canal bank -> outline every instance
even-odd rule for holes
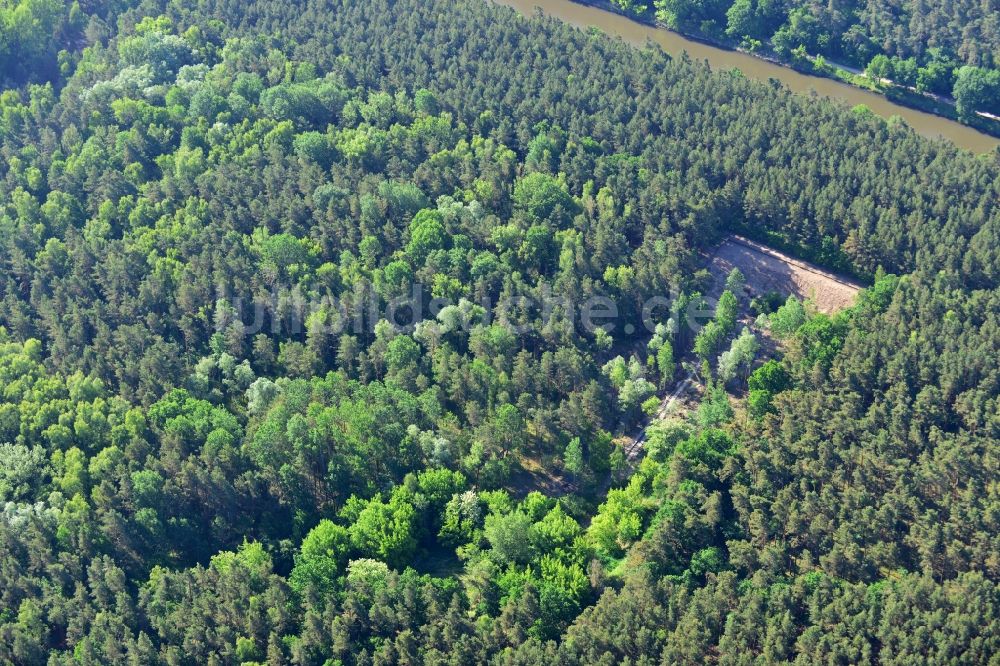
[[[641,48],[651,41],[675,56],[685,51],[693,59],[706,61],[715,70],[739,69],[747,77],[764,81],[776,78],[795,93],[808,94],[813,91],[822,96],[841,100],[849,106],[863,104],[881,117],[899,116],[917,132],[927,137],[947,139],[962,148],[979,153],[989,152],[1000,145],[1000,139],[949,119],[892,102],[886,96],[826,77],[806,74],[776,62],[686,37],[666,29],[639,22],[623,15],[570,0],[493,0],[498,3],[512,7],[523,15],[531,16],[538,8],[546,15],[584,29],[595,28]]]

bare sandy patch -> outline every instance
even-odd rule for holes
[[[739,236],[729,236],[716,250],[709,263],[709,269],[715,279],[715,297],[721,292],[725,278],[735,266],[745,275],[748,292],[754,296],[772,291],[811,300],[819,311],[828,314],[851,306],[863,285],[848,277],[832,273],[814,265],[791,257],[771,248]]]

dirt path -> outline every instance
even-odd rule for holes
[[[637,432],[624,447],[628,472],[625,476],[630,476],[632,471],[644,452],[644,446],[648,429],[655,423],[664,419],[678,402],[684,397],[688,397],[688,392],[695,384],[694,372],[690,371],[685,378],[677,383],[673,391],[663,399],[657,412],[654,416],[645,419]],[[607,477],[602,483],[598,490],[598,498],[605,498],[614,480],[614,474],[609,473]]]
[[[694,381],[694,373],[690,372],[684,379],[678,382],[673,392],[663,399],[657,412],[654,416],[646,419],[642,425],[639,432],[625,448],[626,458],[630,464],[634,463],[640,456],[643,451],[648,428],[655,423],[664,419],[677,402],[680,397],[686,393]]]

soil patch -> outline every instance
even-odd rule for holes
[[[745,277],[748,292],[753,296],[772,291],[811,300],[819,311],[829,314],[850,306],[863,285],[848,277],[830,272],[740,236],[729,236],[716,250],[709,263],[709,269],[715,279],[715,286],[711,295],[717,297],[722,291],[725,278],[734,267],[739,268]]]

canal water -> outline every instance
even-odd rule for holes
[[[719,48],[688,39],[671,31],[646,25],[611,12],[565,0],[494,0],[514,8],[524,15],[532,15],[538,7],[545,14],[582,28],[594,27],[637,46],[644,46],[649,40],[659,44],[667,53],[678,55],[685,50],[693,60],[706,60],[714,70],[738,69],[747,77],[762,80],[773,78],[780,80],[791,90],[798,93],[807,93],[812,90],[823,96],[842,100],[849,105],[865,104],[875,113],[886,118],[895,115],[902,117],[916,132],[929,137],[943,137],[968,150],[980,153],[990,151],[1000,144],[1000,140],[951,120],[896,104],[881,95],[827,78],[807,75],[777,64],[739,52]]]

